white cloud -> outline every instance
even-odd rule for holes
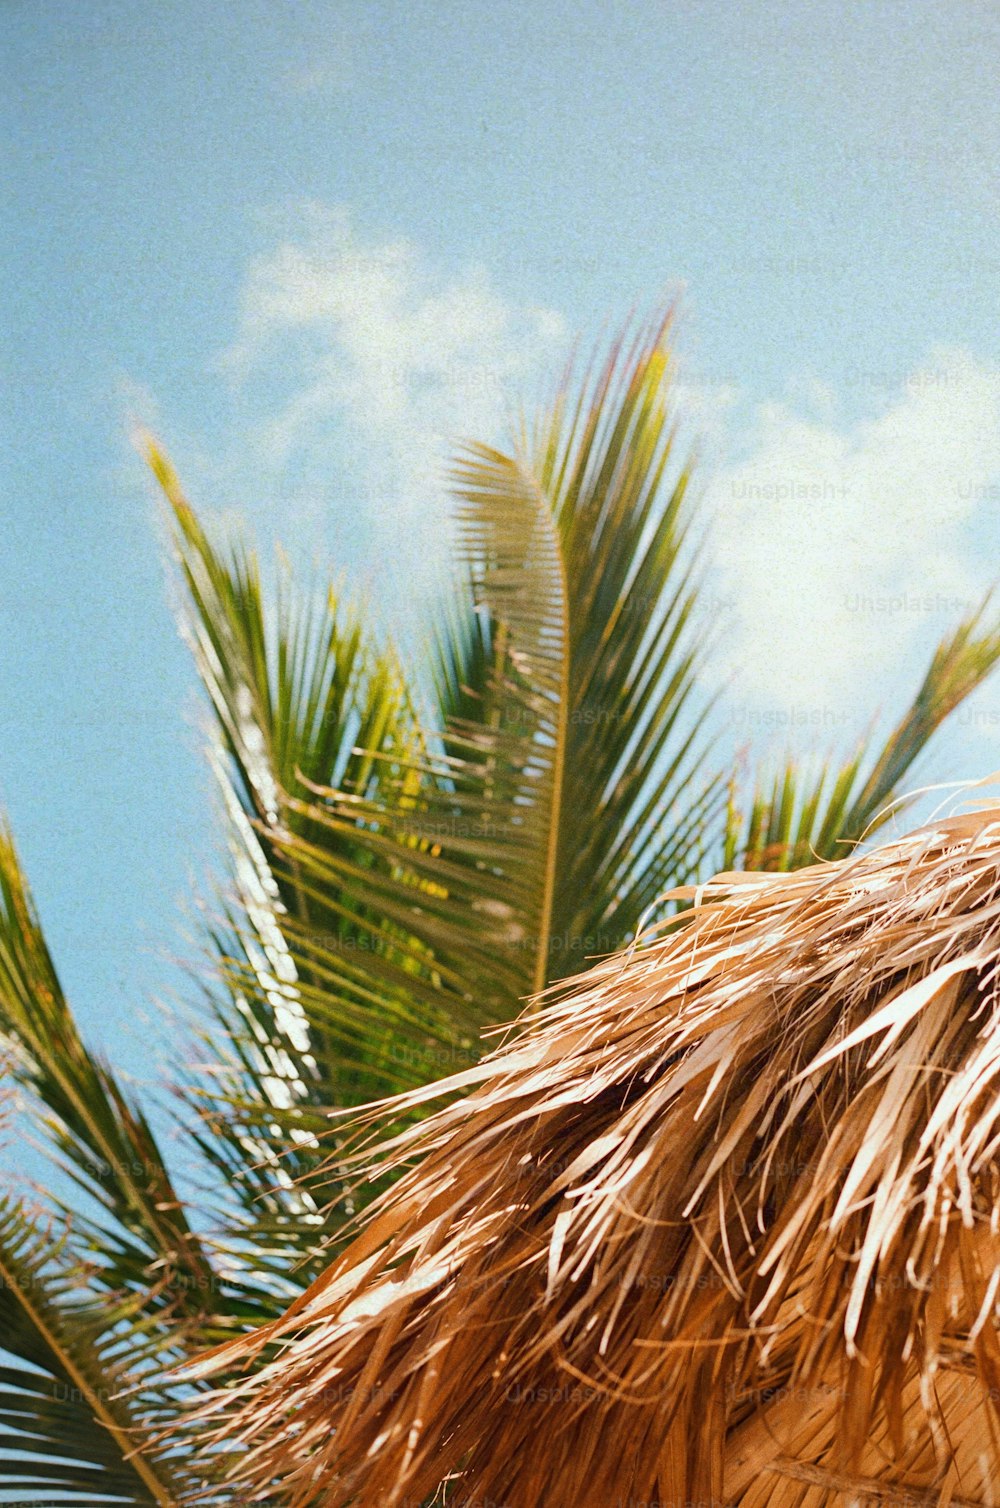
[[[355,61],[350,52],[346,52],[331,61],[322,61],[287,69],[281,76],[281,84],[292,95],[309,95],[339,93],[350,88],[355,81]]]
[[[732,421],[732,412],[740,400],[741,395],[737,386],[730,381],[702,377],[688,372],[685,364],[680,362],[678,375],[673,384],[672,393],[678,417],[683,425],[683,435],[696,441],[701,449],[708,448],[709,455],[722,444]]]
[[[996,538],[994,520],[1000,491],[1000,368],[978,361],[966,349],[936,348],[906,383],[891,392],[880,374],[869,374],[881,411],[855,424],[836,423],[828,393],[819,394],[811,416],[779,403],[760,407],[747,454],[713,479],[709,491],[716,521],[711,538],[719,595],[732,608],[734,632],[725,641],[725,659],[737,668],[732,697],[749,732],[773,730],[795,737],[795,718],[824,734],[812,743],[842,742],[864,729],[880,697],[898,708],[901,667],[911,668],[983,593],[998,570],[976,550],[976,535]]]
[[[344,94],[362,87],[371,78],[372,60],[362,32],[355,28],[318,26],[312,25],[304,7],[297,10],[290,6],[288,16],[282,18],[283,43],[277,60],[279,64],[278,85],[286,94],[305,98],[315,96],[322,98]]]
[[[719,651],[719,669],[733,672],[729,714],[756,746],[843,747],[861,733],[879,708],[896,712],[932,646],[981,597],[997,568],[976,553],[1000,503],[1000,370],[960,348],[937,347],[902,385],[887,373],[853,371],[849,382],[867,401],[867,417],[845,420],[842,397],[814,378],[789,383],[790,398],[748,410],[746,398],[732,383],[701,380],[681,363],[676,394],[686,431],[706,435],[708,458],[738,444],[740,460],[705,467],[702,486],[713,525],[708,534],[709,607],[730,621]],[[448,510],[444,474],[450,452],[463,437],[504,442],[512,403],[545,395],[567,349],[563,321],[554,311],[504,300],[479,266],[442,273],[407,239],[372,241],[358,235],[347,212],[308,207],[294,234],[251,265],[245,282],[237,338],[222,360],[247,405],[234,471],[252,469],[272,530],[361,575],[396,619],[412,623],[444,576],[448,558]]]
[[[540,377],[550,378],[554,356],[564,350],[563,320],[551,310],[510,304],[499,295],[482,268],[469,266],[448,279],[435,272],[411,241],[366,242],[356,234],[348,212],[308,207],[297,235],[251,265],[244,289],[238,338],[222,362],[241,391],[280,384],[258,408],[249,433],[257,467],[275,480],[298,472],[302,502],[309,493],[316,508],[316,457],[323,456],[326,476],[339,469],[338,501],[325,504],[343,516],[345,494],[364,516],[368,555],[380,571],[402,554],[399,584],[422,595],[431,589],[446,553],[447,515],[443,478],[450,452],[460,439],[504,440],[511,399],[534,396]]]

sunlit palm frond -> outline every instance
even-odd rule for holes
[[[632,937],[645,911],[670,882],[690,876],[721,819],[724,788],[705,768],[704,705],[695,698],[693,618],[698,593],[683,515],[687,473],[673,458],[666,320],[657,320],[574,387],[572,379],[513,454],[473,444],[462,452],[454,468],[460,571],[472,581],[474,617],[453,616],[439,635],[436,689],[446,720],[438,750],[428,736],[421,764],[404,765],[375,801],[327,788],[314,809],[315,820],[364,845],[378,867],[368,884],[377,912],[412,938],[407,955],[420,989],[443,990],[447,1010],[476,1008],[481,1022],[510,1019],[521,999]],[[338,863],[289,831],[286,853],[319,890],[336,883]]]
[[[1000,628],[989,615],[989,598],[938,645],[915,699],[873,758],[865,741],[839,767],[827,763],[812,776],[799,759],[790,758],[767,789],[758,784],[746,818],[735,801],[729,811],[725,865],[758,869],[789,870],[822,858],[843,857],[853,845],[880,829],[893,815],[901,815],[914,798],[907,795],[902,782],[913,773],[934,734],[958,706],[991,674],[1000,659]]]
[[[214,983],[203,995],[214,1023],[205,1046],[212,1070],[188,1077],[187,1101],[200,1115],[199,1145],[224,1182],[235,1237],[262,1245],[273,1272],[315,1257],[319,1222],[313,1197],[293,1185],[315,1168],[327,1111],[424,1082],[476,1041],[475,1023],[442,1006],[436,982],[422,988],[423,958],[414,959],[409,937],[379,905],[375,860],[353,828],[318,820],[310,802],[314,783],[331,783],[360,802],[410,790],[416,779],[399,765],[422,747],[406,683],[393,651],[375,639],[358,609],[332,589],[311,595],[295,592],[286,567],[279,567],[273,608],[254,553],[240,543],[215,542],[188,503],[164,452],[150,439],[145,452],[168,501],[184,592],[182,623],[215,717],[209,750],[221,790],[229,840],[230,893],[216,900],[206,926],[207,964]],[[319,884],[289,839],[323,866]]]
[[[65,998],[10,833],[0,825],[0,1030],[12,1079],[31,1095],[53,1157],[100,1212],[108,1239],[117,1245],[121,1278],[140,1292],[147,1286],[151,1266],[167,1269],[197,1288],[211,1283],[212,1269],[178,1195],[152,1129],[139,1106],[123,1091],[111,1069],[86,1049]]]
[[[696,550],[689,544],[689,461],[677,455],[671,336],[671,311],[616,341],[603,365],[586,375],[576,392],[568,381],[552,412],[541,417],[533,437],[534,468],[558,526],[568,598],[569,650],[567,742],[552,933],[562,946],[549,960],[546,979],[573,972],[590,956],[621,946],[662,891],[697,872],[722,810],[722,786],[708,766],[705,721],[712,700],[695,684],[711,629],[698,615],[699,581]]]

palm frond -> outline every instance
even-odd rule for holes
[[[317,820],[310,799],[315,784],[332,782],[358,800],[375,799],[385,784],[400,785],[400,755],[411,760],[421,747],[408,689],[392,648],[375,641],[358,609],[333,591],[299,594],[281,569],[273,611],[255,554],[239,542],[215,543],[187,501],[165,452],[149,438],[145,454],[167,498],[185,596],[181,622],[215,717],[210,756],[220,785],[229,841],[230,892],[216,901],[205,931],[210,988],[202,993],[212,1024],[204,1042],[211,1069],[187,1078],[184,1095],[199,1117],[198,1146],[222,1182],[232,1237],[264,1251],[272,1277],[300,1261],[307,1273],[319,1250],[320,1222],[314,1197],[297,1186],[319,1161],[318,1138],[330,1109],[357,1104],[425,1081],[475,1041],[475,1027],[441,1005],[435,985],[422,988],[407,937],[380,908],[371,875],[376,862],[353,830]],[[321,884],[288,846],[290,839],[324,864]],[[403,771],[404,793],[415,780]]]
[[[0,1360],[7,1358],[0,1367],[0,1488],[18,1491],[20,1501],[68,1508],[87,1500],[172,1508],[180,1503],[190,1483],[150,1448],[150,1433],[170,1416],[160,1388],[127,1399],[120,1394],[136,1383],[136,1351],[142,1349],[142,1334],[123,1320],[109,1328],[107,1312],[97,1313],[92,1290],[87,1303],[81,1284],[87,1275],[63,1265],[61,1247],[21,1204],[0,1195]]]
[[[142,1111],[121,1088],[110,1068],[87,1050],[65,998],[8,828],[0,823],[0,1031],[11,1078],[33,1097],[54,1159],[100,1210],[104,1226],[102,1237],[116,1248],[121,1278],[138,1291],[145,1290],[151,1265],[175,1274],[181,1293],[212,1286],[212,1269],[177,1194],[155,1136]]]
[[[698,621],[698,554],[689,542],[689,460],[677,457],[673,402],[672,310],[615,342],[603,366],[587,377],[574,397],[569,383],[551,413],[540,420],[533,441],[534,467],[559,529],[568,595],[569,649],[568,732],[552,930],[562,941],[561,970],[551,958],[545,978],[575,972],[589,955],[611,951],[634,934],[644,913],[666,888],[697,873],[723,807],[722,783],[706,766],[708,742],[703,732],[712,701],[696,687],[696,670],[705,651],[707,624]]]
[[[588,954],[611,952],[635,933],[644,912],[666,886],[695,872],[724,805],[723,782],[705,771],[704,707],[695,698],[692,620],[698,593],[683,520],[687,473],[674,463],[669,397],[668,320],[657,319],[571,392],[570,383],[514,455],[472,444],[454,466],[461,572],[472,580],[474,616],[445,622],[439,636],[436,686],[446,725],[425,735],[418,761],[401,759],[374,799],[328,785],[301,813],[370,857],[367,871],[353,855],[308,841],[292,828],[277,842],[312,893],[346,893],[365,879],[373,938],[384,921],[398,941],[397,954],[369,960],[369,982],[377,973],[387,994],[404,983],[410,996],[479,1025],[512,1018],[521,999],[582,966]]]
[[[734,801],[729,809],[725,864],[757,869],[788,870],[819,859],[843,857],[851,846],[877,831],[892,815],[902,813],[914,798],[907,796],[903,784],[946,719],[994,670],[1000,657],[1000,627],[988,617],[989,598],[945,637],[937,649],[914,700],[874,758],[868,755],[867,739],[838,767],[826,762],[816,775],[809,775],[798,759],[789,759],[767,789],[758,784],[746,818]]]

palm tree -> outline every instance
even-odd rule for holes
[[[196,975],[202,1029],[175,1094],[186,1164],[173,1171],[137,1099],[79,1037],[8,830],[0,830],[0,1030],[7,1048],[6,1080],[79,1196],[6,1194],[0,1207],[0,1478],[25,1502],[232,1503],[221,1460],[176,1428],[199,1384],[171,1369],[210,1346],[275,1320],[321,1271],[375,1190],[358,1183],[333,1111],[408,1092],[457,1069],[474,1075],[485,1029],[514,1019],[526,998],[632,940],[662,894],[725,867],[796,868],[809,856],[834,857],[877,826],[936,729],[1000,658],[1000,631],[980,610],[944,639],[913,702],[881,749],[862,748],[812,777],[795,761],[744,795],[712,754],[712,698],[703,690],[698,556],[690,542],[689,470],[674,441],[669,318],[659,318],[615,342],[603,363],[564,380],[553,403],[507,453],[471,444],[454,461],[459,546],[454,597],[437,618],[425,662],[410,672],[357,604],[337,593],[297,592],[284,567],[270,596],[251,548],[213,537],[185,499],[165,453],[150,438],[144,448],[165,495],[184,595],[183,624],[211,710],[210,746],[229,852],[228,882],[204,910],[204,960]],[[387,1136],[423,1112],[404,1101],[384,1129]]]

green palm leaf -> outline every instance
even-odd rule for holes
[[[139,1291],[146,1289],[151,1264],[172,1273],[192,1291],[212,1285],[212,1269],[177,1194],[154,1135],[141,1109],[123,1092],[110,1068],[86,1050],[62,991],[10,833],[0,823],[0,1035],[6,1043],[10,1075],[33,1097],[54,1158],[102,1213],[108,1238],[116,1241],[121,1277]]]
[[[644,912],[668,885],[690,878],[724,802],[722,781],[705,773],[704,707],[695,701],[692,617],[698,595],[683,513],[687,471],[674,463],[665,321],[657,321],[581,383],[573,399],[568,386],[514,455],[471,445],[456,464],[460,565],[472,582],[476,619],[467,625],[456,609],[439,628],[435,688],[447,721],[419,763],[402,761],[374,800],[328,786],[300,812],[365,852],[372,865],[363,878],[377,914],[411,941],[404,947],[413,993],[476,1011],[483,1023],[511,1018],[521,999],[582,966],[588,954],[612,951],[635,933]],[[289,827],[277,845],[316,891],[361,884],[359,862],[336,859]],[[368,973],[390,990],[390,973],[378,959]]]
[[[811,778],[798,761],[791,758],[767,788],[759,782],[745,820],[735,800],[730,804],[724,867],[787,870],[822,859],[838,859],[912,802],[902,788],[936,732],[952,712],[990,675],[1000,659],[1000,626],[988,619],[989,598],[940,642],[914,700],[873,759],[865,742],[836,769],[827,763]]]
[[[229,1235],[264,1247],[271,1272],[287,1270],[289,1250],[308,1267],[318,1252],[317,1204],[298,1184],[328,1156],[315,1137],[327,1128],[327,1112],[426,1081],[430,1051],[443,1063],[475,1037],[475,1025],[443,1010],[436,989],[420,991],[406,935],[379,908],[368,880],[375,861],[353,834],[316,821],[309,800],[314,783],[336,781],[342,790],[368,799],[398,782],[400,753],[411,759],[421,746],[407,688],[394,653],[367,632],[360,611],[333,591],[299,595],[282,569],[272,613],[255,555],[239,543],[215,544],[188,504],[165,453],[150,439],[145,452],[167,498],[185,596],[182,623],[214,715],[210,751],[221,789],[229,843],[229,891],[216,901],[205,931],[210,988],[202,993],[212,1024],[205,1041],[213,1072],[189,1077],[184,1094],[199,1115],[198,1145],[225,1188]],[[327,880],[318,887],[284,851],[288,833],[327,864]],[[373,990],[368,973],[377,953],[384,983]]]
[[[63,1267],[50,1235],[18,1203],[0,1196],[0,1348],[11,1360],[0,1367],[0,1484],[21,1492],[45,1493],[44,1502],[52,1508],[92,1501],[111,1496],[116,1502],[167,1507],[181,1502],[186,1482],[162,1459],[157,1459],[149,1444],[151,1428],[164,1422],[164,1394],[125,1399],[120,1393],[134,1379],[130,1370],[134,1357],[127,1326],[108,1331],[107,1315],[95,1316],[93,1301],[81,1303],[80,1274]]]

